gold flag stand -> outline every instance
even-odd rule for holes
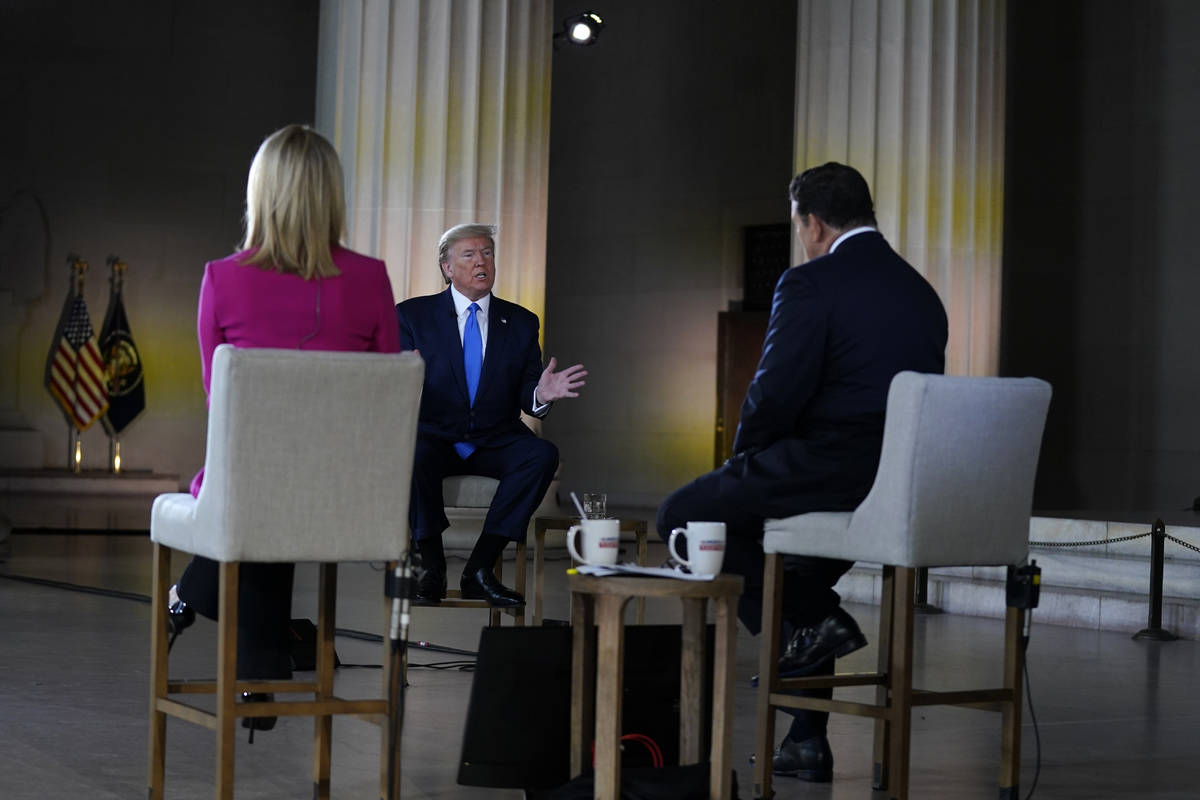
[[[78,431],[72,422],[68,421],[69,438],[68,461],[68,469],[77,474],[81,472],[82,450],[81,438]]]

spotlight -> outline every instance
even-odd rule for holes
[[[585,12],[566,18],[563,22],[562,30],[554,35],[554,42],[556,46],[565,40],[571,44],[579,46],[590,46],[595,42],[604,25],[602,18],[596,12]]]

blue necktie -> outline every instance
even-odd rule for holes
[[[473,302],[469,307],[469,314],[464,325],[463,340],[463,350],[464,368],[470,402],[474,404],[482,367],[482,340],[476,314],[480,307]],[[466,459],[474,452],[476,446],[466,442],[455,443],[454,448],[461,458]]]

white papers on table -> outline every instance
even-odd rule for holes
[[[579,574],[601,577],[616,575],[629,575],[676,579],[694,581],[712,581],[717,576],[710,574],[694,574],[683,571],[676,567],[646,567],[628,563],[613,565],[582,565],[576,568]]]

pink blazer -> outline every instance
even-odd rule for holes
[[[197,325],[205,396],[209,396],[213,353],[219,344],[228,343],[238,347],[253,347],[337,351],[400,352],[400,340],[391,287],[384,262],[335,246],[331,252],[340,276],[312,280],[240,263],[245,251],[207,264],[200,292]],[[197,496],[203,479],[203,468],[191,482],[191,495]]]

